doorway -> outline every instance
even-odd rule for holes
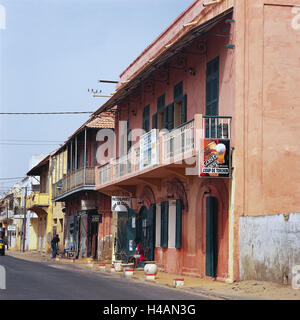
[[[206,200],[206,240],[205,271],[206,276],[212,277],[216,277],[217,272],[218,240],[218,201],[216,197],[207,197]]]
[[[141,209],[138,216],[137,237],[141,242],[144,250],[145,258],[145,259],[149,261],[153,261],[154,259],[155,236],[155,216],[156,208],[155,204],[152,204],[148,210],[144,205]]]

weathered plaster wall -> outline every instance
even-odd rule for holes
[[[240,276],[241,280],[247,280],[252,279],[274,281],[282,283],[291,283],[291,272],[294,265],[300,265],[300,213],[292,213],[287,215],[283,214],[252,217],[240,217],[239,223],[240,257]]]

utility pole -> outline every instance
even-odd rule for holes
[[[26,206],[27,190],[27,186],[25,186],[24,200],[23,213],[24,217],[23,215],[23,226],[24,224],[23,229],[23,252],[25,251],[25,247],[26,233],[26,214],[27,216]]]
[[[7,244],[7,251],[9,249],[8,238],[9,238],[8,235],[8,215],[9,217],[8,212],[8,206],[9,202],[7,200],[6,203],[6,207],[7,221],[6,234],[7,232],[7,241],[6,246]]]

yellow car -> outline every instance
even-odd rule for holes
[[[0,239],[0,255],[4,256],[5,254],[5,243],[3,239]]]

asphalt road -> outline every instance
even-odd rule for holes
[[[4,266],[6,271],[6,290],[0,290],[0,300],[78,300],[127,300],[207,300],[207,296],[195,295],[176,289],[169,288],[162,286],[153,285],[130,279],[120,278],[107,273],[97,272],[92,272],[87,269],[81,269],[73,265],[54,263],[56,262],[42,263],[18,259],[10,256],[0,256],[0,265]]]

